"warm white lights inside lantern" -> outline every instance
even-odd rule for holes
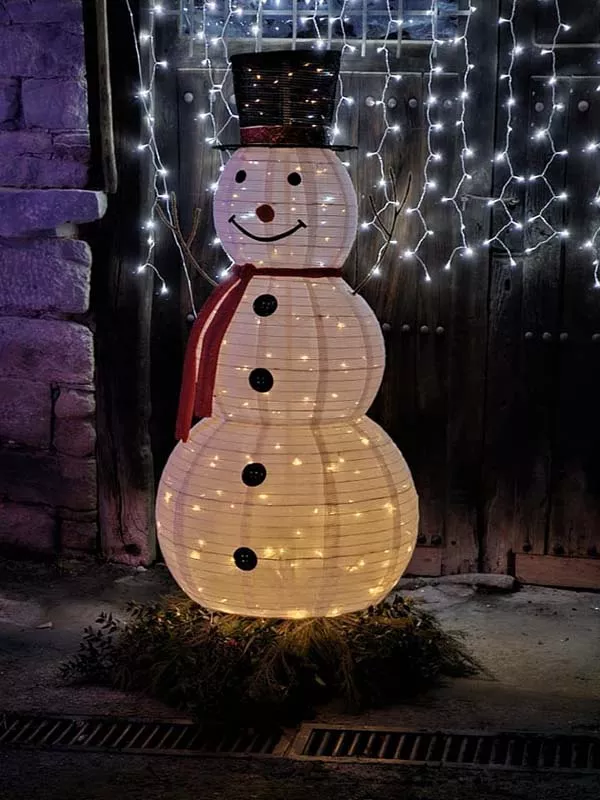
[[[214,417],[195,426],[187,443],[177,445],[160,484],[157,508],[161,548],[169,568],[184,591],[196,601],[211,608],[240,614],[273,617],[334,616],[376,603],[392,589],[411,558],[416,537],[417,503],[410,475],[401,454],[384,431],[368,418],[346,423],[309,426],[242,424]]]
[[[320,148],[289,148],[243,148],[234,153],[220,179],[214,202],[214,218],[217,234],[228,255],[238,264],[252,263],[258,266],[289,267],[341,267],[350,250],[356,234],[357,210],[355,194],[351,179],[333,151]],[[268,223],[259,219],[261,213],[269,216]],[[271,243],[263,238],[282,236]],[[293,235],[284,235],[294,229]]]
[[[162,475],[157,498],[158,535],[165,560],[177,581],[190,597],[213,609],[254,616],[297,618],[340,615],[379,602],[394,586],[413,555],[418,523],[417,497],[404,458],[386,433],[365,415],[381,383],[385,354],[380,328],[373,312],[338,274],[312,278],[297,274],[261,275],[261,268],[306,269],[342,267],[356,233],[357,213],[355,194],[348,174],[335,153],[324,148],[256,147],[239,149],[226,165],[215,194],[214,217],[218,237],[233,261],[253,263],[259,270],[249,283],[225,333],[218,354],[213,396],[213,416],[195,424],[188,441],[178,443]]]

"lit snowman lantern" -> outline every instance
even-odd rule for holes
[[[287,51],[233,56],[232,67],[243,142],[225,166],[215,195],[214,222],[222,245],[237,265],[204,305],[191,333],[186,356],[177,428],[179,442],[164,469],[157,496],[158,537],[167,564],[182,589],[193,599],[211,609],[250,616],[292,618],[339,615],[376,604],[394,587],[411,558],[417,534],[418,506],[412,479],[402,455],[387,434],[365,415],[382,381],[385,353],[378,322],[370,307],[344,282],[340,271],[355,238],[358,206],[351,180],[327,139],[332,117],[340,57],[338,52]],[[190,429],[193,415],[203,419]]]

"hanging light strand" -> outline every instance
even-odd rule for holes
[[[592,256],[593,277],[594,281],[593,285],[595,289],[600,289],[600,221],[596,221],[595,226],[592,231],[590,237],[583,243],[583,248],[591,252]],[[592,140],[584,149],[584,153],[591,154],[597,154],[600,149],[600,140]],[[596,213],[600,210],[600,184],[596,190],[591,200],[591,205]],[[600,92],[600,83],[596,88],[596,92]],[[600,65],[600,60],[595,63]]]
[[[507,168],[507,175],[498,196],[487,201],[490,207],[501,207],[504,221],[491,237],[482,243],[487,246],[497,244],[508,254],[510,266],[516,266],[516,262],[510,249],[503,238],[510,229],[519,230],[536,222],[541,222],[546,232],[539,241],[524,250],[528,255],[556,238],[566,238],[569,234],[568,229],[555,227],[546,215],[556,202],[564,202],[567,198],[566,192],[556,190],[548,174],[556,159],[567,156],[567,149],[557,149],[552,129],[557,115],[564,111],[565,105],[558,100],[557,91],[558,80],[556,56],[556,49],[561,32],[570,30],[570,26],[563,21],[558,0],[553,0],[555,19],[555,29],[550,46],[541,50],[541,56],[550,55],[550,74],[546,83],[550,88],[550,106],[545,124],[536,129],[531,138],[549,151],[544,166],[539,172],[526,176],[515,171],[512,155],[512,140],[514,112],[518,104],[513,85],[513,73],[516,60],[525,48],[517,41],[515,21],[519,7],[519,0],[512,0],[510,17],[499,17],[498,24],[508,26],[511,44],[510,58],[508,71],[499,77],[508,84],[506,132],[503,149],[495,154],[494,162]],[[530,215],[524,223],[513,215],[509,204],[510,192],[516,184],[533,183],[542,181],[550,197],[539,209]]]
[[[546,216],[546,212],[550,210],[557,201],[562,203],[568,198],[564,190],[556,191],[548,174],[555,160],[568,155],[568,149],[557,149],[552,129],[556,116],[564,110],[564,104],[558,101],[557,92],[558,83],[556,49],[561,32],[570,30],[570,25],[565,24],[562,18],[558,0],[554,0],[554,6],[556,25],[551,46],[541,51],[542,56],[549,55],[551,63],[551,73],[546,84],[550,87],[551,99],[546,124],[535,130],[532,137],[533,141],[539,142],[541,146],[548,146],[549,152],[545,164],[541,172],[529,175],[528,182],[543,181],[550,197],[537,213],[533,214],[526,221],[528,225],[538,221],[542,222],[547,232],[536,244],[525,249],[525,253],[531,253],[558,237],[565,238],[569,236],[569,232],[567,228],[556,229]]]
[[[217,145],[223,143],[221,138],[233,121],[239,119],[224,91],[231,71],[227,38],[228,29],[235,19],[243,18],[244,10],[240,2],[234,4],[233,0],[228,0],[227,9],[218,33],[209,34],[209,12],[216,10],[216,2],[203,3],[201,28],[196,37],[203,44],[203,56],[200,64],[206,68],[206,74],[209,82],[208,95],[208,110],[199,111],[197,119],[208,123],[210,130],[205,136],[206,144]],[[261,18],[258,8],[252,28],[255,40],[255,49],[258,49],[258,22]],[[233,263],[221,248],[221,252],[228,260],[228,265],[219,271],[219,277],[222,279],[228,276]],[[229,156],[225,150],[218,150],[220,164],[218,173],[222,173]],[[214,237],[211,243],[213,247],[220,247],[221,243],[218,237]],[[218,176],[209,187],[214,192],[218,187]],[[214,59],[218,59],[218,63],[225,66],[215,66]],[[223,122],[219,125],[217,117],[223,117]]]
[[[483,242],[484,246],[489,246],[495,243],[504,249],[509,259],[511,266],[517,266],[512,253],[502,237],[505,232],[512,228],[521,229],[523,224],[513,217],[509,203],[510,197],[509,192],[514,183],[523,183],[525,179],[522,175],[515,173],[512,161],[512,140],[514,113],[516,102],[514,91],[514,70],[516,59],[523,51],[523,47],[517,43],[515,21],[519,0],[512,0],[510,16],[506,18],[499,18],[498,25],[507,24],[509,28],[510,41],[509,62],[507,71],[499,76],[501,81],[506,81],[508,94],[506,105],[506,121],[503,148],[495,154],[494,163],[505,165],[508,174],[501,188],[499,195],[488,200],[488,207],[500,207],[506,220],[496,232]]]
[[[366,153],[367,158],[374,158],[378,161],[379,173],[377,187],[383,195],[383,201],[379,209],[373,208],[373,213],[370,219],[362,221],[360,227],[364,230],[371,228],[377,231],[380,241],[377,253],[374,262],[367,272],[356,291],[361,288],[372,278],[381,274],[381,265],[383,257],[389,246],[397,246],[397,240],[389,236],[382,223],[382,215],[386,213],[390,207],[399,208],[396,193],[396,187],[390,187],[389,169],[383,157],[383,151],[388,138],[391,133],[398,134],[401,127],[397,124],[391,124],[388,115],[388,100],[389,88],[392,81],[396,82],[401,79],[401,75],[396,73],[392,68],[390,60],[390,41],[394,31],[400,37],[403,20],[392,12],[390,0],[386,0],[387,22],[383,42],[377,49],[377,53],[381,55],[383,63],[384,75],[381,93],[378,99],[373,102],[373,107],[381,112],[381,128],[382,132],[376,149]]]
[[[405,209],[407,214],[416,214],[422,231],[415,247],[405,249],[402,258],[407,259],[415,258],[423,270],[426,282],[431,282],[431,276],[427,266],[419,252],[427,238],[434,235],[434,231],[429,226],[423,209],[429,190],[436,190],[437,182],[430,172],[431,167],[435,161],[441,160],[441,156],[433,145],[433,139],[434,133],[443,130],[443,124],[433,118],[432,111],[438,100],[434,92],[434,76],[443,71],[443,67],[437,63],[437,55],[439,43],[437,31],[438,13],[438,0],[432,0],[429,12],[431,23],[431,36],[432,42],[429,52],[429,70],[427,88],[427,97],[425,101],[427,129],[426,139],[427,147],[427,155],[423,167],[421,192],[417,203],[414,207]]]
[[[440,107],[437,91],[436,77],[444,74],[444,67],[440,62],[439,53],[443,47],[462,45],[462,58],[464,65],[458,102],[459,113],[455,125],[460,133],[460,161],[461,173],[451,193],[439,199],[442,204],[450,204],[457,218],[460,243],[451,251],[445,263],[445,269],[450,269],[454,259],[458,254],[468,257],[473,256],[475,248],[467,241],[464,211],[463,185],[472,178],[466,162],[475,154],[469,142],[466,118],[470,93],[469,77],[475,66],[471,63],[468,38],[472,15],[476,11],[476,7],[468,5],[463,32],[448,40],[440,38],[438,32],[438,20],[439,10],[437,0],[432,0],[429,12],[431,23],[431,35],[432,43],[429,53],[429,69],[427,89],[427,97],[425,101],[427,129],[427,156],[424,163],[421,193],[415,207],[406,210],[408,214],[416,214],[421,231],[416,246],[404,250],[403,259],[416,259],[423,270],[426,282],[431,281],[431,273],[420,252],[429,238],[436,235],[428,220],[425,205],[428,198],[438,187],[438,180],[433,172],[435,165],[443,163],[443,156],[435,141],[436,135],[445,130],[445,125],[434,112]]]
[[[474,255],[474,249],[467,240],[464,212],[466,199],[463,193],[465,184],[472,179],[467,163],[474,155],[474,151],[469,142],[467,130],[466,119],[470,90],[469,77],[475,66],[471,61],[469,46],[469,36],[472,14],[476,11],[475,7],[470,5],[466,19],[463,33],[454,39],[454,45],[462,44],[464,63],[464,69],[462,77],[462,87],[459,96],[459,117],[455,124],[460,133],[460,143],[461,147],[459,159],[461,168],[461,173],[451,194],[441,198],[441,203],[450,203],[457,217],[460,244],[453,249],[444,267],[447,270],[451,268],[455,256],[460,254],[465,257],[470,257]]]
[[[166,61],[157,58],[154,35],[156,18],[163,13],[163,6],[155,2],[150,10],[148,31],[139,31],[139,40],[130,0],[125,1],[132,31],[138,71],[139,89],[137,96],[142,106],[145,134],[136,149],[141,153],[148,153],[150,158],[151,174],[151,185],[153,197],[148,217],[141,228],[146,232],[145,257],[136,270],[139,275],[150,269],[161,283],[160,294],[168,294],[168,287],[164,278],[154,261],[155,246],[156,208],[159,203],[163,203],[165,213],[171,224],[174,221],[170,204],[169,184],[167,180],[168,172],[163,162],[156,138],[154,125],[155,121],[155,80],[158,69],[165,69],[169,66]],[[186,282],[192,313],[196,315],[190,275],[183,251],[175,236],[173,236],[180,258]],[[149,76],[146,82],[140,45],[147,45],[150,64]]]

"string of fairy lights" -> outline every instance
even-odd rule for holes
[[[584,249],[593,252],[592,261],[594,280],[594,288],[600,289],[600,219],[596,224],[589,239],[584,242]],[[584,152],[590,154],[594,154],[600,151],[600,141],[596,139],[588,143]],[[595,208],[595,210],[600,210],[600,184],[599,184],[592,198],[591,203]],[[596,88],[596,92],[600,92],[600,83]],[[595,63],[600,64],[600,59]]]
[[[477,153],[469,136],[469,106],[471,76],[478,66],[472,61],[469,38],[472,19],[478,8],[470,3],[462,15],[463,25],[452,37],[439,34],[439,0],[430,0],[431,41],[425,110],[427,148],[417,202],[403,213],[415,216],[418,226],[415,245],[407,246],[387,263],[416,260],[427,283],[433,278],[426,254],[427,242],[437,233],[429,219],[439,203],[451,211],[458,241],[450,245],[443,269],[450,270],[457,258],[470,258],[491,245],[501,248],[514,268],[517,263],[507,239],[511,232],[525,230],[529,255],[552,241],[569,238],[569,229],[553,222],[554,207],[569,200],[566,192],[552,181],[552,166],[569,151],[556,145],[556,119],[565,111],[565,103],[560,99],[557,52],[561,36],[571,28],[561,13],[561,0],[545,0],[553,9],[555,24],[551,40],[539,53],[548,63],[545,79],[551,97],[545,120],[531,134],[540,168],[528,176],[523,164],[516,164],[514,130],[520,101],[514,92],[516,62],[532,44],[525,45],[517,36],[519,12],[528,0],[511,0],[508,16],[498,18],[498,25],[507,30],[508,54],[506,69],[499,77],[505,98],[502,144],[494,156],[496,175],[501,177],[498,194],[484,199],[468,192]],[[169,67],[155,52],[155,26],[166,11],[161,2],[151,2],[148,29],[136,33],[130,0],[125,0],[134,36],[140,83],[138,95],[145,123],[145,134],[137,149],[149,156],[154,199],[143,227],[145,239],[145,259],[136,269],[141,273],[151,270],[159,281],[161,295],[169,292],[166,282],[155,262],[155,209],[160,203],[168,219],[172,221],[167,167],[163,163],[154,130],[156,96],[155,77],[158,70]],[[227,95],[229,71],[228,33],[233,24],[246,14],[241,0],[211,0],[201,6],[199,29],[193,32],[194,42],[201,47],[201,64],[209,81],[205,107],[198,114],[208,146],[220,143],[227,128],[237,120],[233,98]],[[385,0],[386,28],[376,50],[381,57],[382,93],[371,103],[380,116],[379,144],[365,155],[378,161],[377,187],[379,204],[378,212],[360,222],[360,227],[382,237],[376,258],[361,284],[380,274],[384,254],[399,241],[387,238],[378,218],[399,201],[390,189],[389,164],[385,163],[389,136],[401,134],[400,126],[390,121],[388,114],[389,88],[402,78],[391,62],[404,21],[395,3]],[[294,16],[293,47],[301,25],[304,39],[309,32],[315,48],[341,47],[343,53],[353,53],[358,49],[347,30],[348,10],[354,0],[343,0],[335,17],[325,15],[321,7],[323,0],[297,0],[298,16]],[[469,203],[485,201],[494,212],[492,232],[482,241],[476,241],[467,229]],[[515,192],[522,193],[525,184],[538,183],[545,193],[539,191],[539,208],[529,211],[526,220],[516,214]],[[594,285],[600,289],[600,221],[581,246],[592,252]],[[334,140],[344,138],[339,119],[345,105],[353,106],[356,99],[346,92],[341,71],[332,134]],[[459,139],[458,170],[444,158],[441,144],[453,122]],[[268,0],[259,0],[250,28],[256,52],[262,48],[264,6]],[[448,75],[444,64],[449,48],[454,48],[452,74],[458,73],[459,92],[444,96],[444,80]],[[191,280],[184,253],[175,238],[194,316],[195,312]],[[457,100],[455,120],[445,120],[443,99]],[[447,193],[439,197],[438,188],[448,174],[457,175]],[[209,17],[220,11],[221,21],[217,34],[209,32]],[[592,141],[585,150],[591,154],[600,150],[600,141]],[[327,38],[323,35],[319,21],[328,16]],[[591,201],[600,210],[600,185]],[[227,158],[225,151],[218,151],[222,172]],[[228,273],[231,262],[219,272],[222,278]],[[220,248],[220,240],[215,237],[211,245]],[[214,191],[218,185],[218,176],[210,187]],[[147,75],[142,65],[149,64]],[[533,230],[539,238],[533,241]]]
[[[512,153],[512,143],[514,128],[514,117],[518,101],[514,91],[514,71],[517,60],[524,52],[525,48],[517,39],[516,21],[520,0],[512,0],[509,17],[499,17],[498,24],[509,28],[510,56],[507,71],[499,76],[507,84],[506,115],[504,146],[494,156],[498,169],[505,169],[506,176],[498,197],[489,199],[488,206],[500,209],[502,213],[500,225],[483,244],[487,246],[496,244],[506,251],[511,266],[517,266],[514,257],[504,238],[504,234],[512,230],[523,230],[524,226],[531,225],[536,222],[541,222],[545,232],[537,242],[527,245],[525,253],[530,254],[556,238],[566,239],[570,234],[567,228],[556,228],[548,217],[555,203],[565,203],[568,194],[562,190],[556,191],[549,174],[555,161],[568,155],[568,149],[557,149],[553,131],[553,126],[557,115],[565,111],[565,104],[559,101],[557,94],[558,81],[556,51],[560,35],[571,27],[563,21],[558,0],[552,0],[555,14],[555,28],[551,43],[540,51],[541,56],[549,56],[550,70],[546,83],[550,90],[550,103],[545,123],[541,125],[533,132],[532,140],[546,149],[545,163],[539,172],[526,175],[514,168]],[[548,199],[537,212],[531,214],[524,220],[515,217],[510,207],[511,193],[516,186],[527,182],[531,184],[541,181],[548,194]]]
[[[429,12],[431,23],[431,33],[432,45],[429,52],[429,68],[427,92],[425,103],[427,127],[427,156],[424,163],[421,193],[415,206],[406,209],[406,213],[415,215],[418,219],[421,232],[415,247],[404,249],[403,258],[408,259],[415,258],[422,267],[427,283],[431,280],[430,270],[420,253],[427,240],[436,234],[428,222],[425,206],[428,196],[438,189],[438,182],[431,169],[444,160],[438,144],[440,136],[447,128],[435,112],[441,106],[436,91],[437,79],[446,72],[439,56],[445,46],[462,46],[464,69],[461,79],[462,87],[458,97],[459,112],[455,124],[458,129],[461,141],[459,160],[461,168],[461,173],[451,193],[441,197],[440,202],[450,205],[458,218],[458,229],[460,244],[454,247],[445,263],[445,269],[450,269],[456,255],[461,254],[470,258],[474,253],[474,249],[467,241],[462,197],[463,185],[472,178],[467,166],[467,160],[473,156],[474,152],[468,140],[466,119],[469,95],[469,77],[474,67],[470,59],[468,36],[471,19],[477,8],[470,4],[467,11],[463,33],[459,33],[452,40],[443,40],[438,33],[437,0],[432,0]]]
[[[380,237],[381,241],[373,264],[360,284],[357,291],[370,279],[381,274],[381,263],[388,246],[388,238],[379,221],[382,215],[393,205],[397,205],[398,201],[394,199],[395,195],[390,196],[389,176],[387,172],[387,166],[384,160],[383,151],[389,136],[400,132],[400,126],[395,123],[391,124],[388,115],[388,94],[391,81],[398,82],[402,76],[392,70],[390,59],[390,40],[392,35],[400,31],[404,21],[400,16],[394,16],[389,0],[386,1],[387,22],[383,42],[377,49],[378,53],[382,55],[384,66],[384,78],[380,98],[374,101],[374,107],[381,110],[381,128],[382,132],[376,149],[367,153],[367,158],[376,158],[379,169],[379,179],[377,184],[383,194],[383,202],[377,212],[373,214],[370,220],[364,220],[360,226],[363,231],[373,227]],[[397,246],[397,239],[390,239],[389,246]]]
[[[167,69],[168,62],[157,57],[155,46],[154,29],[156,18],[162,14],[164,8],[156,2],[151,10],[149,29],[137,32],[134,15],[130,0],[125,1],[132,31],[138,70],[139,84],[137,95],[142,107],[144,134],[137,146],[138,152],[150,154],[151,184],[153,197],[147,218],[142,227],[145,237],[145,258],[136,268],[137,274],[142,274],[149,270],[153,272],[160,284],[159,294],[165,295],[169,291],[166,281],[154,261],[156,238],[156,208],[161,202],[169,222],[173,224],[170,194],[167,180],[168,172],[162,160],[155,133],[155,79],[158,69]],[[180,244],[174,235],[174,240],[180,257],[192,311],[196,315],[191,279],[188,267]],[[149,64],[149,74],[146,79],[140,46],[146,45]]]

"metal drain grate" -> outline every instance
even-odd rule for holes
[[[188,721],[165,721],[91,717],[35,716],[11,714],[0,714],[0,747],[21,747],[47,749],[70,749],[92,751],[109,751],[179,755],[215,754],[265,756],[278,754],[278,746],[282,741],[281,733],[269,733],[246,730],[230,731],[208,730]]]
[[[553,736],[519,733],[480,734],[476,733],[425,732],[391,729],[353,729],[331,726],[303,726],[293,746],[293,756],[297,758],[348,761],[362,760],[423,765],[469,766],[490,768],[600,771],[600,737],[557,735]]]

